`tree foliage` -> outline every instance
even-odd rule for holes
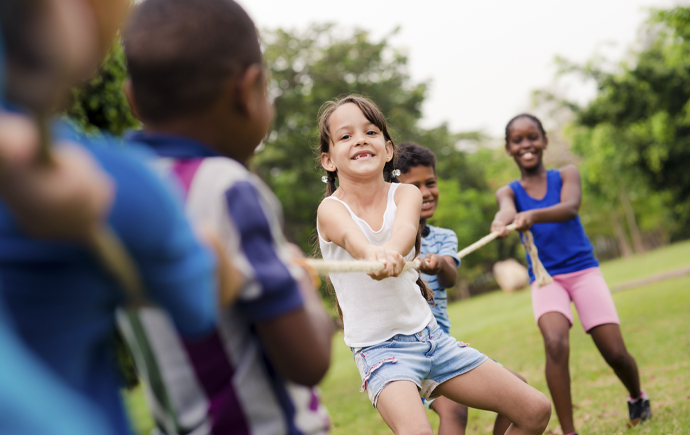
[[[116,41],[101,66],[97,75],[89,82],[72,90],[72,104],[66,112],[80,127],[87,131],[103,130],[120,136],[124,131],[138,126],[139,122],[135,119],[130,110],[122,89],[123,82],[127,76],[123,49],[120,43]]]
[[[574,136],[576,150],[587,159],[586,179],[590,188],[599,190],[603,197],[609,199],[615,194],[610,187],[624,187],[640,198],[646,198],[659,207],[656,222],[672,219],[664,215],[664,199],[668,199],[669,208],[678,224],[672,228],[674,237],[687,237],[690,233],[686,228],[690,220],[690,173],[686,168],[690,153],[690,8],[678,7],[670,10],[654,12],[643,34],[643,44],[633,55],[629,63],[621,65],[616,71],[608,72],[596,63],[569,68],[581,72],[597,81],[598,96],[585,107],[577,111],[577,127]]]

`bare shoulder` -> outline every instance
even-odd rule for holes
[[[397,189],[394,196],[394,200],[396,204],[400,204],[401,201],[417,201],[421,202],[422,198],[421,190],[415,186],[411,184],[400,184]]]
[[[347,219],[352,220],[349,212],[343,203],[335,200],[323,200],[319,206],[317,212],[317,227],[320,238],[321,236],[326,242],[331,242],[333,234],[328,234],[347,223]]]
[[[349,213],[346,208],[344,204],[339,201],[333,200],[328,200],[326,199],[322,201],[317,210],[317,213],[319,220],[328,220],[334,216],[342,215],[344,213],[349,216]]]
[[[559,171],[563,180],[574,181],[579,181],[580,175],[578,168],[572,164],[571,164],[559,169]]]
[[[497,199],[508,198],[513,199],[514,197],[514,193],[512,188],[508,185],[504,185],[496,191],[496,197]]]

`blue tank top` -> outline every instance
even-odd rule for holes
[[[579,217],[577,216],[571,220],[560,222],[539,223],[532,226],[531,230],[539,254],[539,258],[550,275],[557,275],[579,271],[589,268],[599,266],[598,260],[593,256],[593,247],[585,233]],[[518,212],[549,207],[561,203],[562,180],[559,170],[552,169],[547,171],[547,190],[544,198],[538,200],[529,196],[518,180],[513,181],[509,184],[514,193],[516,208]],[[531,262],[528,255],[530,283],[535,280]]]

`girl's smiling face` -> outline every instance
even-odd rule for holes
[[[386,139],[381,131],[376,125],[366,118],[364,114],[356,104],[348,103],[335,109],[328,119],[328,125],[331,141],[329,152],[321,154],[321,163],[326,170],[332,172],[337,170],[339,178],[350,176],[360,177],[381,174],[386,163],[393,158],[393,144]]]
[[[514,120],[509,128],[508,141],[506,145],[506,152],[513,157],[517,164],[522,168],[528,170],[536,168],[541,164],[543,156],[543,152],[547,147],[548,141],[544,136],[536,122],[527,117],[521,117]]]

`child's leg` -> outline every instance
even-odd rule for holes
[[[590,334],[602,355],[628,390],[631,397],[636,398],[641,395],[639,377],[636,362],[626,349],[619,326],[620,322],[610,291],[599,268],[591,268],[572,275],[572,278],[567,280],[567,285],[573,301],[578,311],[583,328]]]
[[[412,381],[395,381],[387,384],[378,396],[377,407],[380,414],[386,423],[395,434],[434,435],[429,422],[423,405],[420,399],[418,388]]]
[[[545,370],[547,382],[555,407],[556,411],[563,433],[567,434],[575,431],[573,420],[569,368],[569,336],[570,322],[562,313],[551,312],[543,315],[539,318],[538,324],[543,336],[546,355],[546,366]]]
[[[442,396],[434,400],[430,407],[433,410],[438,414],[440,419],[438,435],[465,435],[468,419],[468,408],[464,405],[460,404]],[[493,435],[503,435],[512,423],[509,419],[499,414],[497,414],[493,430]],[[511,370],[506,368],[510,372],[524,383],[527,381],[519,374]]]
[[[455,402],[442,396],[434,400],[430,407],[438,414],[440,419],[438,435],[465,435],[468,415],[468,408],[464,405]]]
[[[497,414],[494,425],[493,431],[493,435],[503,435],[511,424],[510,420],[501,414]],[[526,379],[516,372],[515,372],[507,368],[505,369],[507,370],[523,382],[527,383]]]
[[[589,331],[598,349],[606,361],[613,369],[628,391],[631,398],[637,398],[641,395],[639,374],[636,362],[632,356],[628,353],[623,340],[619,325],[617,324],[605,324],[594,327]]]
[[[530,434],[542,434],[547,426],[551,413],[551,407],[548,398],[532,387],[521,381],[508,371],[493,361],[487,360],[480,365],[463,375],[454,377],[438,386],[436,392],[450,399],[474,408],[489,410],[496,412],[508,418],[512,423],[505,435]]]

